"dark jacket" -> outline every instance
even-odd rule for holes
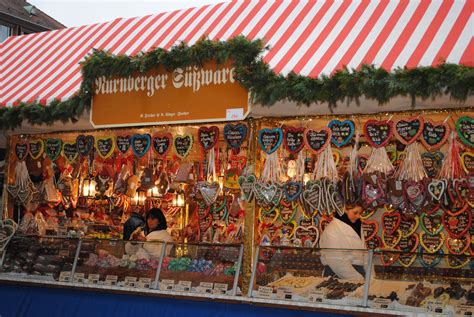
[[[124,224],[123,229],[123,240],[128,241],[130,240],[131,235],[137,228],[145,226],[145,221],[143,217],[139,214],[133,211],[129,218]]]

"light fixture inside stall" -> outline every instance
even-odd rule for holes
[[[131,205],[134,206],[144,206],[146,198],[146,192],[142,190],[137,190],[134,197],[132,197],[131,201]]]
[[[95,197],[96,193],[96,183],[94,179],[88,177],[83,179],[82,188],[82,192],[81,190],[82,197],[88,198],[92,198]]]

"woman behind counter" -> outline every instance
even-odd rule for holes
[[[152,208],[147,212],[145,220],[146,222],[145,230],[147,234],[146,233],[146,237],[141,230],[136,231],[132,236],[135,240],[151,242],[156,241],[172,242],[173,240],[171,236],[167,231],[167,224],[166,219],[161,209],[157,208]],[[143,258],[159,260],[162,250],[162,244],[158,243],[144,243],[142,248],[139,248],[136,254],[138,258]]]
[[[360,217],[363,210],[359,204],[353,205],[346,205],[343,217],[336,213],[335,217],[322,233],[319,244],[321,249],[321,261],[325,266],[323,276],[336,276],[342,279],[357,280],[364,279],[366,262],[365,252],[366,246],[362,238],[361,225]],[[326,249],[343,249],[340,251]]]

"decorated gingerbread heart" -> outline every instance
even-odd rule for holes
[[[254,190],[257,199],[262,201],[264,204],[268,204],[279,205],[280,201],[282,197],[283,193],[282,189],[276,184],[272,184],[261,182],[256,182],[254,185]]]
[[[283,223],[280,229],[282,233],[287,235],[287,237],[291,239],[294,235],[297,227],[298,225],[296,221],[294,220],[291,221],[287,223]]]
[[[60,139],[47,139],[45,143],[45,151],[47,156],[53,161],[58,157],[61,152],[62,148],[62,140]]]
[[[328,127],[324,127],[318,130],[310,129],[306,129],[305,136],[304,140],[306,145],[313,153],[318,154],[320,153],[329,145],[331,137],[331,131]]]
[[[447,212],[444,213],[442,217],[442,221],[445,229],[449,236],[453,238],[459,238],[463,236],[467,233],[471,226],[472,220],[472,210],[469,208],[465,208],[464,211],[459,213],[455,215],[451,215]]]
[[[255,184],[257,180],[255,175],[251,175],[247,176],[240,176],[238,180],[239,185],[242,193],[243,193],[245,200],[250,201],[252,200],[254,191],[254,184]]]
[[[421,231],[423,232],[420,232],[420,243],[424,250],[429,253],[435,253],[439,251],[442,247],[445,239],[445,235],[441,232],[439,234],[435,235],[430,235],[425,232]]]
[[[28,154],[29,150],[29,145],[27,142],[23,141],[20,141],[16,143],[14,149],[16,156],[19,161],[21,161],[25,160]]]
[[[419,223],[419,219],[417,216],[413,216],[403,215],[402,214],[399,228],[402,234],[402,237],[407,237],[411,235],[418,229]]]
[[[44,141],[41,139],[33,139],[35,140],[30,140],[29,145],[29,153],[30,157],[34,160],[37,160],[43,154],[44,150]]]
[[[424,248],[420,245],[419,250],[419,254],[418,256],[419,260],[423,267],[428,268],[432,268],[437,266],[440,262],[443,257],[443,250],[441,249],[436,253],[430,253],[424,252]]]
[[[410,144],[417,140],[423,130],[424,125],[424,121],[422,117],[418,116],[419,117],[414,117],[406,119],[401,119],[396,122],[394,132],[396,138],[402,143],[406,145]]]
[[[311,226],[306,228],[304,227],[297,227],[295,233],[295,238],[299,239],[303,242],[303,246],[308,247],[315,247],[319,239],[319,232],[318,228],[314,226]]]
[[[192,134],[180,135],[179,134],[174,136],[173,143],[173,147],[175,152],[178,157],[183,158],[187,157],[191,150],[193,145],[193,138]]]
[[[385,212],[382,216],[382,224],[384,232],[388,234],[392,234],[398,230],[401,220],[401,214],[398,212],[393,212],[389,213]]]
[[[405,267],[409,267],[414,263],[417,258],[417,253],[401,253],[398,260],[401,265]]]
[[[172,135],[169,133],[158,133],[153,136],[152,145],[153,143],[153,148],[156,154],[160,157],[164,157],[167,155],[171,148],[172,144]]]
[[[428,185],[428,192],[431,196],[431,197],[437,201],[440,201],[443,196],[444,193],[446,188],[446,182],[443,180],[437,180],[433,179]]]
[[[224,127],[224,139],[229,147],[233,149],[237,149],[240,148],[247,137],[247,133],[248,129],[246,124],[241,123],[237,124],[227,123]]]
[[[68,163],[72,163],[77,157],[78,156],[77,145],[76,143],[64,142],[63,147],[63,155],[66,159]]]
[[[299,197],[302,192],[303,188],[303,184],[300,182],[298,182],[289,181],[284,184],[283,188],[283,192],[286,200],[292,202],[298,200]]]
[[[432,235],[436,235],[442,231],[443,229],[442,212],[438,211],[434,213],[429,215],[427,214],[422,214],[420,219],[420,223],[422,228],[427,234]]]
[[[90,135],[78,135],[76,139],[77,148],[78,152],[81,157],[87,157],[91,152],[94,146],[95,140],[94,142],[94,137]]]
[[[422,134],[421,141],[425,148],[431,151],[438,149],[446,142],[450,133],[450,128],[447,122],[434,122],[429,119],[425,119]]]
[[[274,225],[277,220],[279,216],[279,209],[275,207],[270,208],[272,209],[267,210],[263,208],[261,208],[260,207],[258,216],[260,222],[269,225]]]
[[[270,129],[266,128],[261,130],[260,129],[258,139],[261,149],[268,154],[271,154],[277,150],[280,146],[282,142],[283,138],[283,132],[280,128],[276,128]]]
[[[474,174],[474,152],[468,151],[469,152],[464,152],[461,156],[461,161],[463,168],[467,174]]]
[[[373,220],[371,221],[363,221],[361,222],[362,226],[362,232],[364,239],[366,242],[369,240],[373,239],[377,234],[379,227],[378,222]]]
[[[459,269],[464,267],[468,264],[471,263],[472,259],[470,256],[464,255],[460,255],[454,256],[456,255],[445,256],[445,260],[448,265],[449,268],[455,269]]]
[[[293,221],[297,213],[298,209],[298,205],[296,204],[291,204],[290,206],[286,207],[281,207],[280,209],[279,216],[281,221],[285,224],[289,223]]]
[[[464,116],[459,118],[456,122],[456,129],[460,138],[463,143],[470,147],[474,147],[474,119],[470,117],[466,116]]]
[[[367,142],[373,147],[377,148],[384,147],[389,141],[393,134],[393,125],[392,121],[382,120],[383,121],[372,120],[368,120],[364,126],[364,131]]]
[[[284,145],[287,150],[292,154],[296,154],[300,152],[303,148],[305,143],[304,142],[304,136],[305,128],[298,128],[289,126],[285,126],[284,129]]]
[[[441,151],[437,151],[435,152],[425,152],[421,154],[422,162],[424,168],[426,172],[428,177],[433,178],[437,176],[441,168],[444,159],[444,155]]]
[[[380,253],[381,261],[382,265],[385,266],[389,266],[396,262],[399,258],[400,254],[401,253],[389,250],[384,250],[384,251]]]
[[[419,243],[419,239],[418,234],[414,233],[411,235],[406,237],[402,237],[399,242],[398,245],[399,249],[405,252],[414,252],[417,250]]]
[[[140,158],[144,156],[148,151],[151,145],[151,136],[148,134],[134,134],[132,137],[131,141],[131,145],[132,149],[136,156]]]
[[[446,246],[451,254],[460,255],[465,254],[468,250],[471,242],[470,241],[470,235],[465,235],[458,238],[454,238],[449,236],[446,239]]]
[[[399,242],[402,237],[401,232],[398,230],[392,233],[382,232],[382,241],[384,245],[386,248],[395,249],[397,246]]]
[[[355,126],[353,120],[347,120],[341,121],[336,119],[329,122],[328,127],[330,128],[332,137],[331,138],[332,143],[336,146],[340,148],[345,146],[350,143],[354,135]]]
[[[219,128],[216,126],[212,126],[208,127],[200,127],[198,130],[198,141],[203,150],[207,152],[208,151],[214,148],[217,143],[219,139]]]
[[[113,153],[114,152],[115,144],[114,139],[111,137],[102,137],[100,138],[96,138],[96,148],[98,155],[104,159],[105,159],[109,158]]]
[[[204,182],[199,182],[196,184],[196,188],[201,194],[205,203],[209,206],[215,203],[220,192],[220,187],[219,183],[215,182],[211,183],[202,181]]]
[[[131,145],[131,137],[130,135],[126,135],[124,136],[120,135],[115,137],[116,145],[117,149],[122,153],[125,154],[129,149]]]
[[[367,240],[365,241],[367,249],[371,250],[375,250],[381,248],[382,246],[382,242],[380,237],[376,235],[375,235],[369,240]]]

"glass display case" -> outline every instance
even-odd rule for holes
[[[360,306],[364,305],[364,298],[366,281],[365,270],[369,264],[369,252],[362,250],[337,250],[277,246],[279,247],[262,246],[257,249],[257,254],[254,264],[249,293],[249,297],[255,297],[306,302],[314,302],[339,305]],[[343,267],[342,262],[349,259],[349,267]],[[341,265],[338,267],[330,267],[334,262]],[[342,277],[337,276],[334,271],[338,272]]]
[[[473,284],[474,280],[473,259],[469,254],[457,255],[445,254],[441,252],[431,253],[388,251],[375,251],[373,255],[373,275],[369,284],[368,299],[369,306],[394,309],[399,311],[427,313],[425,312],[465,315],[472,315],[474,308],[474,295]]]

